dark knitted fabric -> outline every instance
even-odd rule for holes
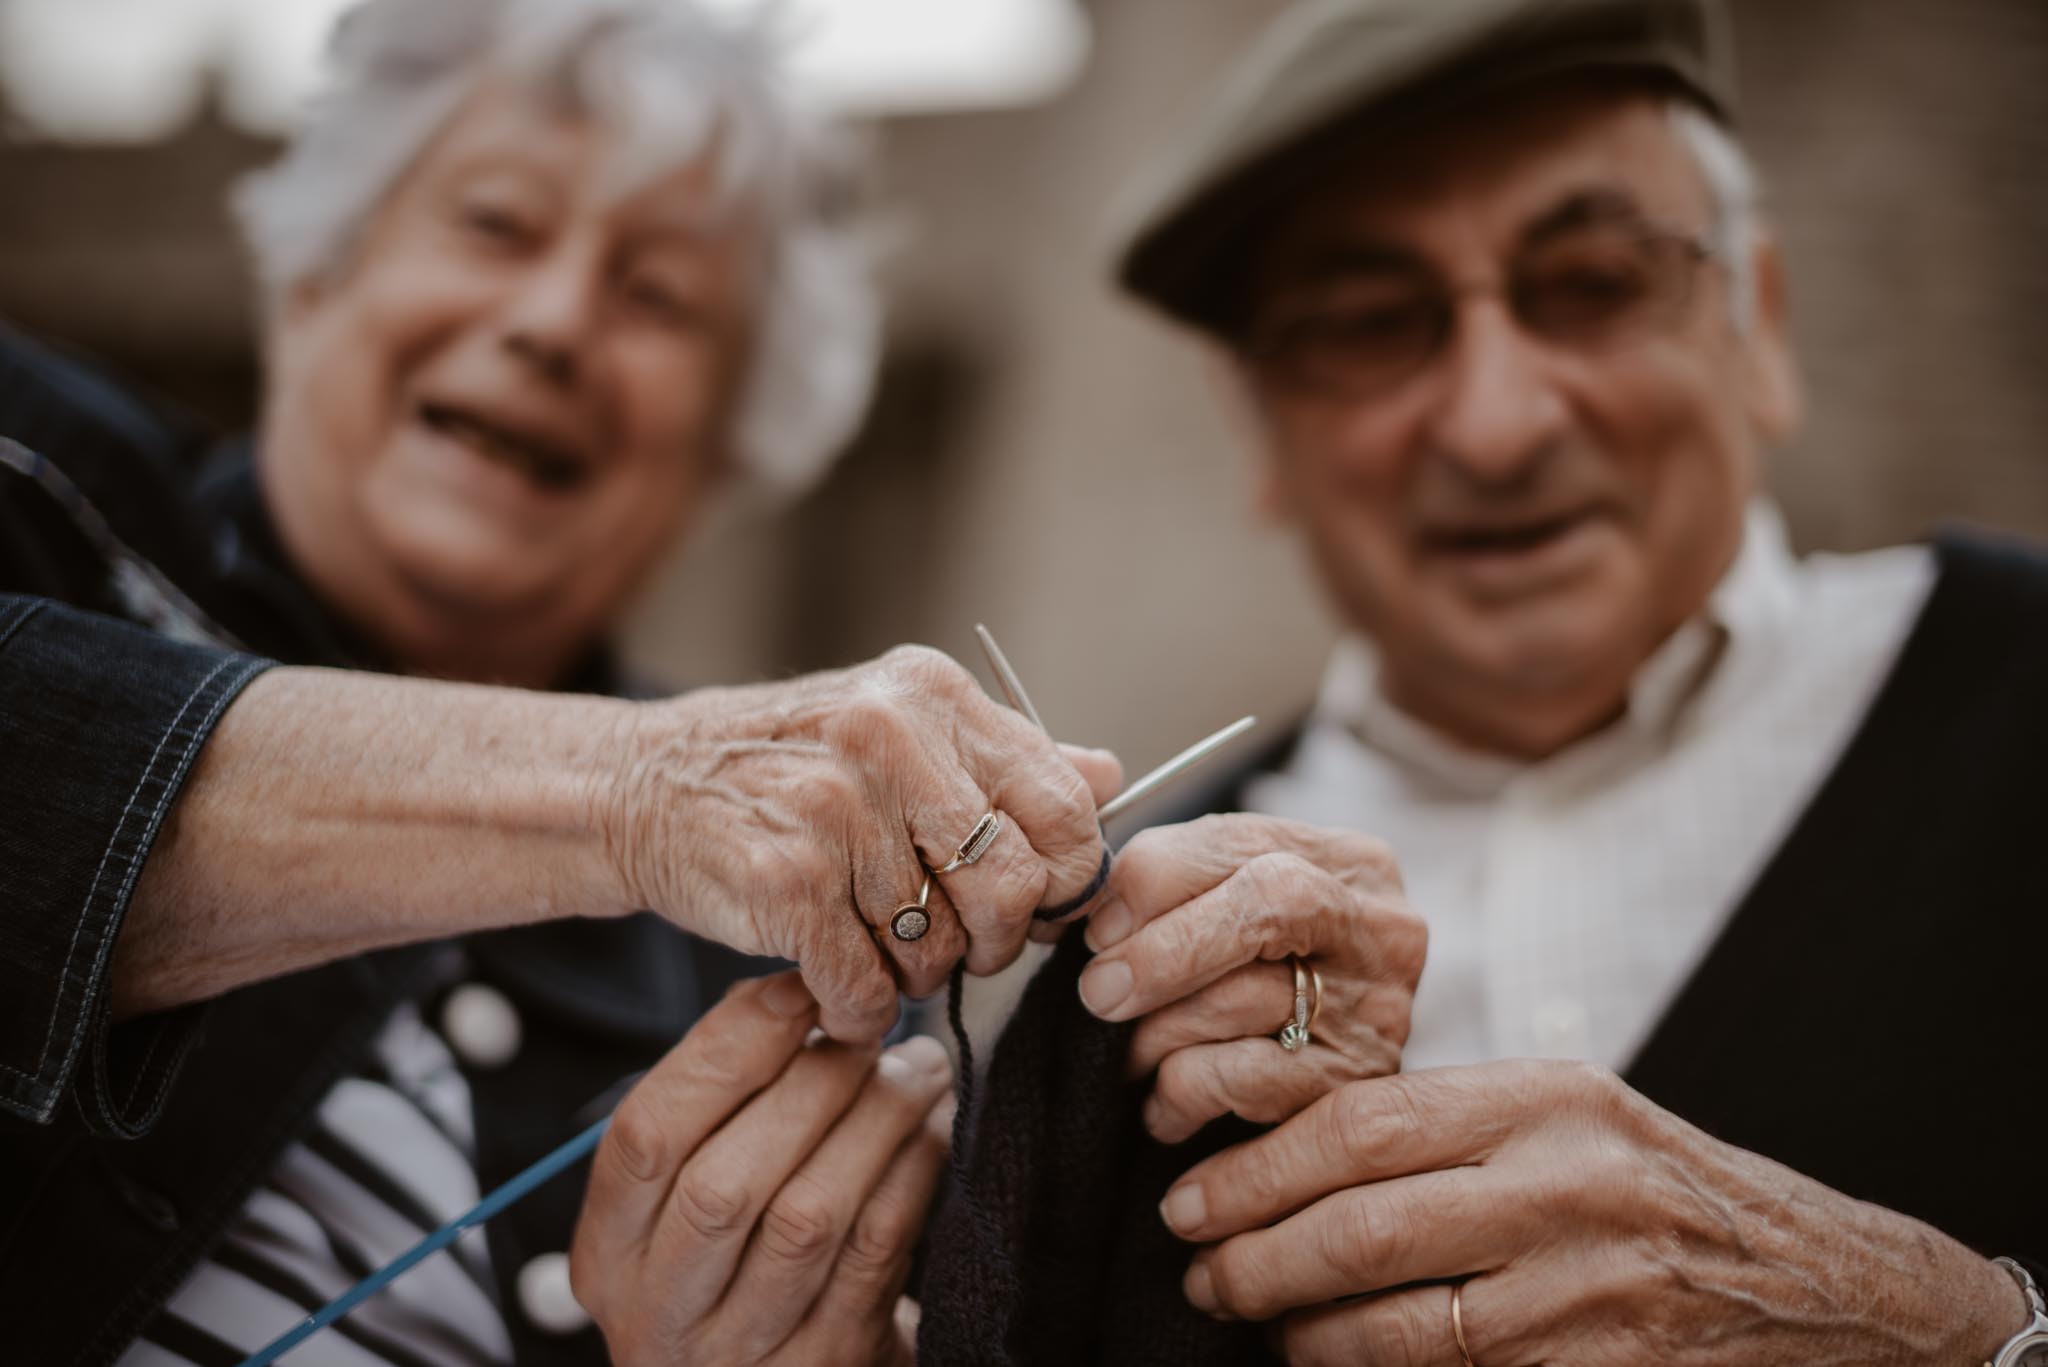
[[[1200,1159],[1255,1132],[1229,1117],[1180,1146],[1161,1146],[1142,1130],[1141,1110],[1146,1084],[1125,1082],[1123,1065],[1134,1026],[1100,1023],[1081,1006],[1075,983],[1090,954],[1077,930],[1069,933],[1030,985],[993,1054],[978,1115],[963,1106],[955,1169],[926,1250],[919,1349],[920,1367],[1030,1367],[1037,1364],[1197,1367],[1270,1361],[1259,1326],[1217,1323],[1190,1308],[1179,1288],[1192,1249],[1167,1232],[1157,1208],[1171,1182]]]

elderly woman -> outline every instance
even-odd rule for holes
[[[371,0],[339,32],[336,83],[306,132],[239,202],[264,284],[266,392],[257,440],[210,456],[76,366],[0,337],[0,543],[0,838],[8,851],[0,955],[0,1299],[26,1361],[234,1362],[587,1122],[613,1080],[660,1063],[626,1100],[589,1177],[567,1175],[370,1303],[294,1361],[893,1361],[909,1352],[898,1298],[944,1151],[946,1063],[929,1039],[878,1052],[899,998],[1013,961],[1033,924],[1081,911],[1108,868],[1094,807],[1121,782],[1112,756],[1056,746],[927,650],[782,684],[627,703],[603,637],[663,551],[718,499],[801,488],[852,428],[873,374],[879,312],[834,143],[779,87],[764,36],[672,0]],[[1159,1074],[1152,1121],[1169,1138],[1226,1111],[1278,1120],[1345,1078],[1394,1066],[1420,943],[1376,852],[1269,822],[1172,835],[1131,866],[1102,924],[1159,922],[1166,951],[1090,978],[1105,1014],[1152,1012],[1130,1064]],[[1335,1012],[1318,1049],[1282,1057],[1266,1039],[1293,1003],[1286,955],[1321,953]],[[1374,985],[1366,944],[1376,926],[1416,946]],[[753,967],[748,954],[796,961],[705,1008]]]

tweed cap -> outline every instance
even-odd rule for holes
[[[1224,335],[1231,330],[1241,258],[1263,210],[1301,186],[1372,127],[1392,129],[1519,84],[1578,73],[1640,79],[1692,98],[1724,121],[1733,121],[1735,102],[1732,43],[1721,0],[1308,0],[1282,15],[1254,45],[1180,143],[1166,153],[1119,237],[1116,273],[1122,286],[1181,320]]]

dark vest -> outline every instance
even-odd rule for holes
[[[2048,1024],[2048,558],[2038,549],[1969,535],[1941,539],[1938,582],[1892,672],[1840,761],[1664,1016],[1626,1078],[1652,1100],[1719,1138],[1778,1160],[1837,1189],[1922,1219],[1981,1251],[2048,1259]],[[1218,1326],[1186,1308],[1178,1289],[1188,1250],[1167,1236],[1155,1209],[1167,1186],[1196,1161],[1253,1131],[1231,1119],[1170,1150],[1144,1135],[1137,1108],[1143,1089],[1119,1080],[1132,1027],[1098,1023],[1079,1006],[1074,983],[1089,954],[1072,934],[1034,981],[994,1053],[983,1105],[934,1231],[923,1288],[922,1367],[1013,1363],[1224,1364],[1264,1359],[1258,1326]],[[1228,811],[1251,773],[1278,761],[1274,751],[1212,792],[1207,808]],[[1643,811],[1642,839],[1655,840],[1661,813]]]

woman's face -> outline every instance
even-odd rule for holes
[[[449,676],[541,685],[555,680],[609,623],[668,543],[701,507],[720,473],[746,338],[752,263],[740,234],[707,214],[708,174],[698,163],[621,196],[611,191],[605,126],[556,111],[521,91],[485,90],[460,110],[387,196],[335,273],[296,289],[272,330],[260,459],[266,498],[291,556],[326,600],[406,668]]]

